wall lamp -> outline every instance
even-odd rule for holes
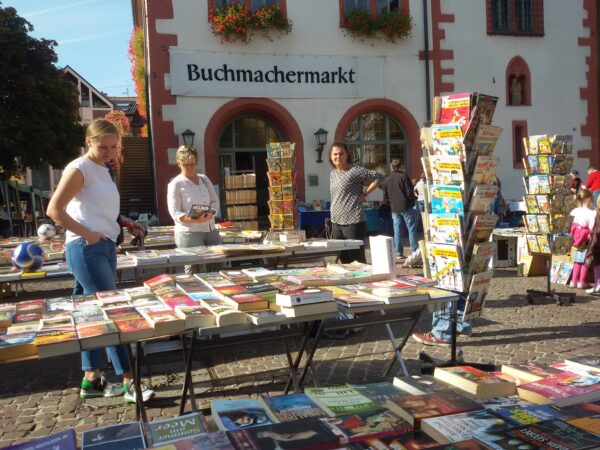
[[[181,134],[182,136],[185,147],[192,147],[194,141],[195,133],[189,129],[187,129]]]
[[[318,163],[322,163],[323,162],[322,157],[322,153],[325,145],[327,141],[327,137],[328,131],[324,130],[323,128],[319,128],[314,134],[318,147],[316,150],[318,154],[318,158],[316,162]]]

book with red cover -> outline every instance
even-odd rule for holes
[[[104,309],[104,312],[108,318],[114,321],[123,320],[127,320],[133,318],[139,318],[140,316],[139,312],[132,306],[128,306],[124,307],[120,307],[108,308]]]
[[[399,276],[395,278],[407,284],[411,285],[415,287],[432,287],[437,285],[437,281],[422,276],[411,274],[406,275]]]
[[[439,443],[423,433],[410,433],[393,437],[381,438],[372,438],[359,441],[360,449],[367,450],[420,450],[438,447]]]
[[[470,366],[457,366],[455,367],[437,367],[434,372],[434,376],[439,379],[473,395],[478,399],[484,399],[514,395],[516,391],[515,383],[508,381],[493,374],[485,372]]]
[[[154,290],[156,287],[167,284],[170,284],[174,285],[175,283],[173,279],[170,275],[164,274],[162,274],[147,280],[145,281],[144,282],[144,286],[148,287],[149,289]]]
[[[193,300],[187,295],[180,292],[178,295],[169,296],[168,298],[162,299],[164,303],[172,309],[175,309],[176,306],[193,306],[198,303]]]
[[[349,443],[361,441],[365,439],[380,438],[391,436],[395,436],[413,431],[413,426],[388,409],[385,409],[374,412],[349,415],[322,419],[326,421],[346,437],[341,439],[343,443]]]
[[[33,312],[31,313],[18,313],[13,317],[12,322],[13,325],[20,325],[35,322],[39,322],[43,318],[43,314],[39,312]]]
[[[441,101],[440,124],[459,124],[463,132],[465,134],[470,124],[471,104],[471,92],[466,92],[464,93],[458,93],[445,96],[442,96]]]
[[[393,279],[379,281],[369,282],[363,283],[368,287],[373,289],[373,293],[378,296],[377,291],[380,290],[383,292],[393,288],[394,289],[413,290],[417,287],[413,284],[407,282],[398,278],[391,278]]]
[[[135,342],[140,340],[149,338],[154,336],[154,329],[150,323],[141,315],[136,318],[133,317],[128,319],[115,321],[115,324],[121,334],[121,342]]]
[[[48,329],[39,331],[34,340],[40,358],[48,357],[79,352],[80,348],[77,333],[74,328],[72,330],[60,329]]]
[[[88,323],[81,325],[77,325],[77,333],[80,340],[80,345],[82,350],[117,345],[120,343],[118,329],[112,320],[105,320],[103,321]]]
[[[243,287],[239,285],[232,285],[230,286],[219,286],[214,288],[217,292],[224,296],[231,297],[229,296],[240,294],[245,294],[249,292]]]
[[[520,397],[537,404],[541,404],[552,403],[557,406],[567,406],[585,402],[593,402],[600,399],[600,376],[579,374],[568,372],[562,372],[535,382],[520,385],[517,389]]]
[[[33,300],[24,301],[16,303],[16,314],[37,313],[43,313],[45,310],[45,299],[35,299]]]
[[[417,427],[422,419],[432,417],[437,417],[446,415],[455,414],[483,409],[483,407],[478,403],[454,392],[438,392],[429,394],[398,397],[386,400],[385,406],[406,420],[411,424]]]

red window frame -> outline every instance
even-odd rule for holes
[[[517,120],[512,122],[512,130],[513,152],[513,169],[524,169],[523,163],[523,159],[526,155],[525,152],[525,148],[523,143],[522,138],[528,136],[528,128],[527,121]],[[517,130],[519,132],[517,135]]]
[[[339,0],[339,14],[340,27],[346,27],[346,21],[345,0]],[[369,9],[372,17],[375,18],[377,15],[377,0],[369,0]],[[409,0],[399,0],[401,3],[400,11],[405,15],[409,15],[410,10],[409,9]]]
[[[540,37],[544,36],[544,0],[533,0],[532,11],[533,27],[533,31],[519,31],[517,26],[516,7],[516,0],[506,0],[508,7],[508,30],[495,30],[494,25],[492,3],[495,0],[486,0],[486,15],[487,35],[501,35],[533,37]]]
[[[284,15],[287,19],[287,0],[277,0],[277,7]],[[251,0],[237,0],[236,3],[243,3],[246,7],[249,11],[251,7]],[[209,18],[211,12],[214,8],[215,7],[214,2],[216,0],[208,0],[208,4]]]

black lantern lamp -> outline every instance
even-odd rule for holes
[[[186,129],[182,134],[183,141],[185,146],[188,147],[192,147],[193,145],[195,133],[189,129]]]
[[[316,162],[319,163],[323,163],[322,156],[323,149],[327,141],[327,137],[328,131],[324,130],[323,128],[319,128],[314,134],[316,140],[319,147],[316,150],[318,154],[318,158]]]

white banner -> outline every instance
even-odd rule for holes
[[[171,93],[175,95],[213,97],[252,97],[275,98],[371,98],[384,96],[384,57],[321,56],[317,55],[279,55],[236,53],[217,53],[171,49],[170,54],[170,73]]]

